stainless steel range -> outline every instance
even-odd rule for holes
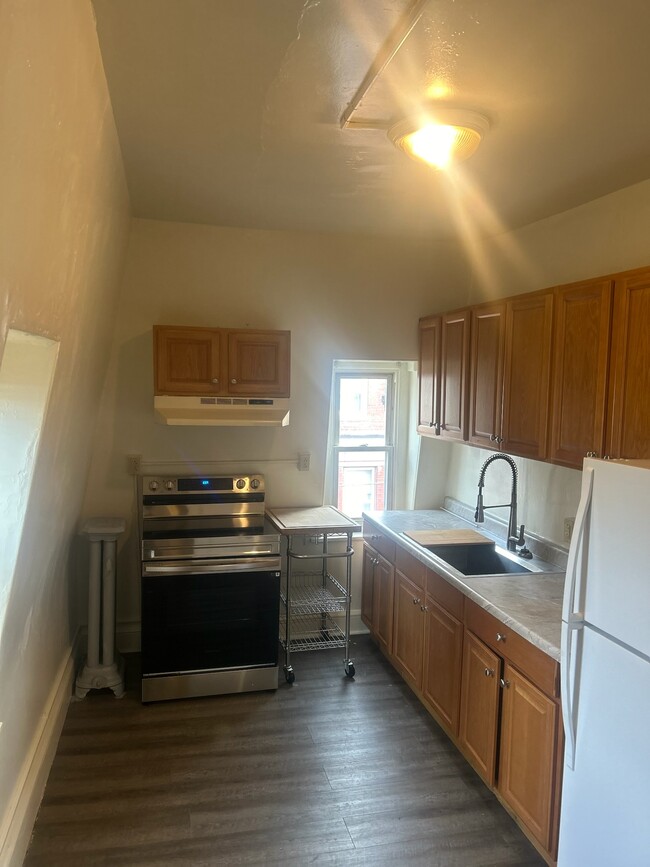
[[[231,476],[144,477],[140,479],[142,576],[141,581],[142,615],[142,702],[278,688],[278,628],[280,585],[280,536],[268,530],[265,520],[265,485],[261,475]]]

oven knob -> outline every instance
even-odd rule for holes
[[[243,489],[246,485],[246,483],[244,479],[238,479],[236,482],[236,487],[239,489]]]
[[[175,489],[175,485],[174,481],[168,479],[165,483],[165,488],[170,491],[174,490]]]
[[[154,480],[153,480],[149,482],[149,488],[151,491],[155,491],[158,489],[159,485],[158,481]]]
[[[260,482],[259,479],[255,478],[253,480],[252,478],[250,485],[252,489],[256,490],[260,486]]]

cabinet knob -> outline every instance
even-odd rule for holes
[[[377,540],[381,537],[377,534],[372,534],[370,537],[371,540]]]
[[[219,383],[219,382],[218,378],[214,378],[210,381],[215,385]]]
[[[417,605],[421,603],[421,599],[419,598],[413,598],[412,601],[414,605]]]
[[[234,384],[238,383],[237,382],[237,381],[234,377],[232,380],[231,378],[231,383]]]
[[[487,677],[492,677],[496,674],[495,673],[494,669],[491,669],[486,667],[484,670],[484,675]]]
[[[502,688],[509,688],[511,682],[503,678],[500,678],[500,684]]]
[[[598,457],[598,453],[595,451],[587,451],[586,453],[586,457],[591,458],[596,458]]]
[[[436,435],[440,435],[441,431],[441,426],[440,422],[436,422],[434,426],[435,428]]]
[[[500,445],[503,441],[503,437],[497,435],[495,438],[495,442]]]
[[[421,606],[420,605],[422,613],[423,612],[428,612],[429,610],[427,606],[425,605]]]
[[[491,442],[495,442],[497,440],[497,436],[495,434],[491,434],[489,438]]]
[[[506,640],[506,635],[499,632],[496,635],[496,641],[499,642],[505,642]]]

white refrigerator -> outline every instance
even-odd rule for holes
[[[588,459],[584,461],[581,496],[569,554],[564,597],[561,652],[562,704],[566,743],[559,844],[558,867],[648,867],[650,863],[650,462]]]

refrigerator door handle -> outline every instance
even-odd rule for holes
[[[593,468],[585,468],[583,472],[583,480],[581,497],[576,516],[574,530],[568,558],[564,591],[562,620],[566,622],[576,618],[572,616],[577,613],[575,609],[575,601],[579,563],[581,558],[584,540],[584,534],[593,488]]]
[[[561,673],[561,704],[566,741],[565,754],[565,764],[572,770],[575,764],[576,740],[575,696],[575,679],[572,675],[574,634],[584,626],[583,612],[575,610],[578,568],[583,553],[584,533],[593,490],[593,468],[584,468],[581,499],[577,512],[573,538],[568,558],[563,605],[563,620],[562,624],[560,669]]]

